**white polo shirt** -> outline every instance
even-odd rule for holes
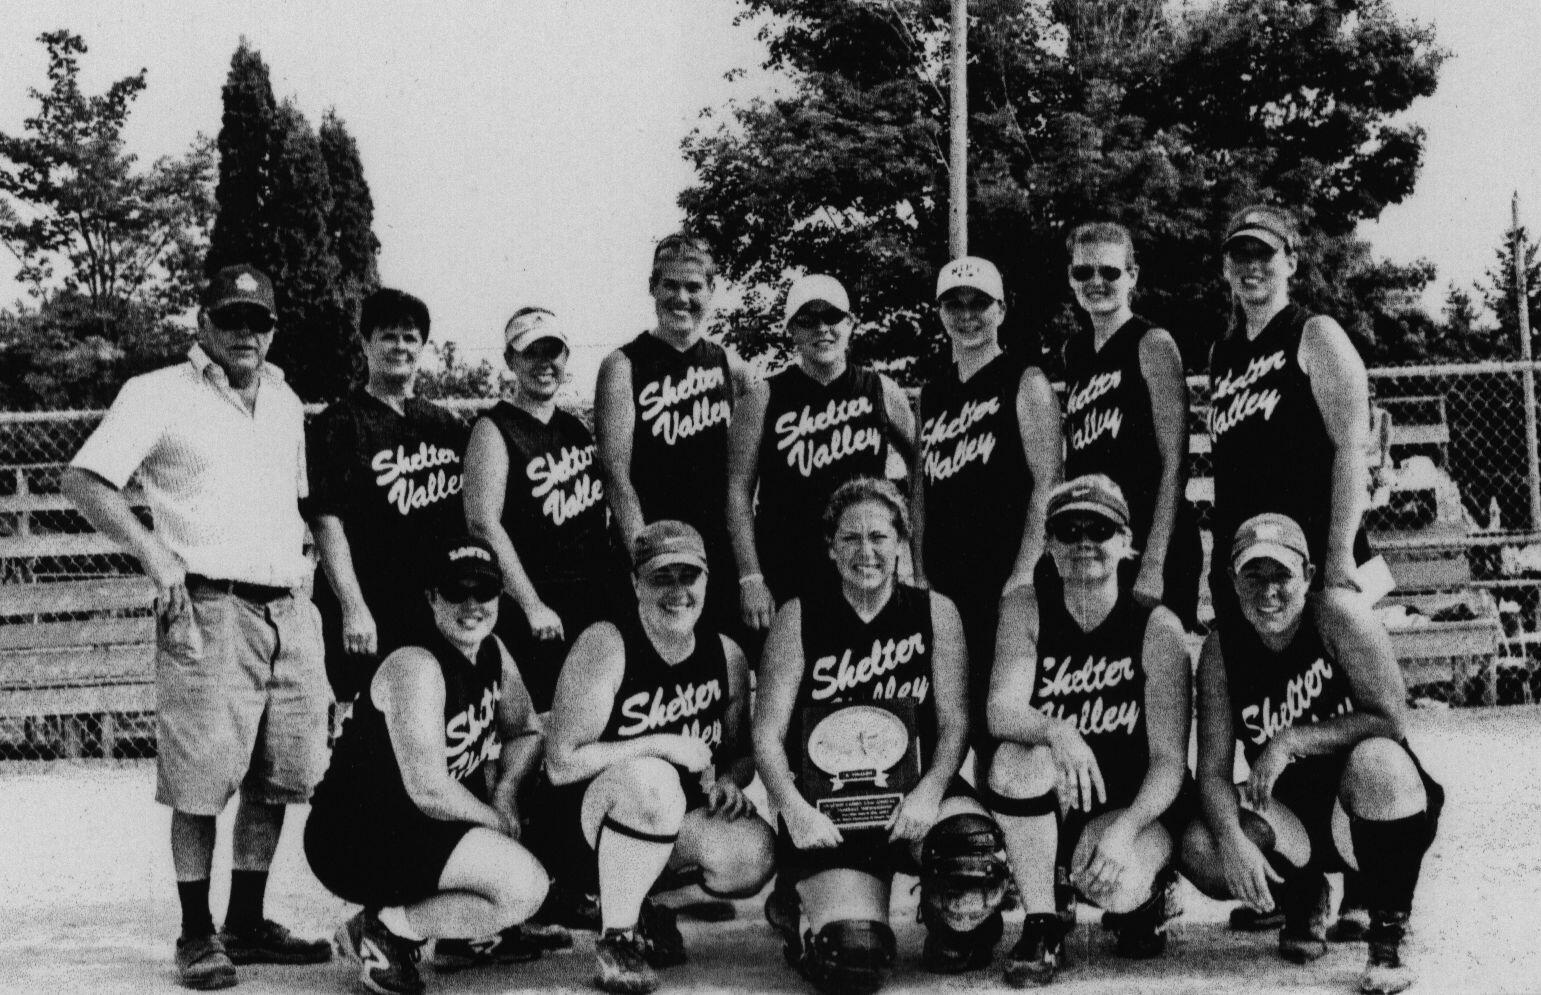
[[[313,568],[303,552],[305,528],[297,503],[307,492],[302,404],[275,365],[262,366],[254,410],[249,412],[222,369],[196,344],[184,363],[135,377],[126,382],[103,420],[73,458],[71,465],[94,473],[121,489],[137,473],[153,515],[156,535],[184,560],[189,572],[214,578],[296,588]]]

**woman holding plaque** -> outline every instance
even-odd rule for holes
[[[1153,957],[1165,950],[1164,925],[1169,917],[1174,839],[1185,823],[1189,782],[1185,762],[1190,710],[1189,667],[1182,626],[1170,609],[1141,603],[1120,563],[1132,556],[1129,509],[1118,485],[1104,475],[1084,475],[1059,486],[1048,497],[1047,548],[1064,584],[1039,598],[1031,588],[1010,592],[1004,600],[988,709],[991,732],[1001,740],[990,771],[987,799],[1001,829],[1025,913],[1021,939],[1007,958],[1006,982],[1017,987],[1049,983],[1060,967],[1063,938],[1073,920],[1076,894],[1108,911],[1104,923],[1116,933],[1118,953],[1131,957]]]
[[[881,985],[895,958],[895,937],[887,921],[891,875],[902,868],[922,875],[922,918],[928,928],[922,966],[949,974],[986,964],[1002,930],[998,907],[1006,885],[999,833],[967,784],[957,777],[967,743],[966,648],[958,613],[949,598],[897,581],[898,553],[909,537],[907,506],[892,483],[861,476],[836,489],[824,515],[829,554],[838,574],[840,597],[789,600],[776,615],[767,640],[753,730],[757,768],[780,814],[777,848],[778,889],[767,903],[767,917],[784,936],[786,958],[823,992],[871,992]]]

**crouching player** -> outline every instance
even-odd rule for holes
[[[693,884],[724,898],[746,897],[760,891],[772,872],[772,835],[742,791],[754,774],[747,743],[749,692],[746,658],[734,642],[701,624],[707,586],[707,556],[700,533],[685,523],[667,520],[644,526],[634,545],[636,609],[616,622],[598,622],[581,633],[563,666],[553,705],[540,833],[567,876],[597,878],[602,931],[596,943],[599,987],[611,992],[651,992],[659,983],[654,969],[684,963],[687,954],[671,912],[648,899],[649,892]]]
[[[1358,985],[1363,992],[1401,992],[1415,980],[1400,953],[1424,853],[1434,837],[1444,794],[1408,748],[1403,727],[1405,688],[1388,636],[1358,595],[1335,588],[1309,592],[1314,572],[1302,528],[1286,516],[1270,513],[1251,518],[1237,530],[1229,561],[1242,616],[1211,633],[1202,650],[1198,673],[1198,783],[1205,820],[1192,824],[1183,843],[1184,872],[1206,895],[1235,898],[1264,913],[1279,905],[1284,915],[1280,953],[1297,963],[1316,959],[1325,951],[1324,872],[1358,869],[1362,896],[1370,914],[1368,963]],[[1252,771],[1239,792],[1232,784],[1235,745],[1239,742]]]
[[[896,581],[898,554],[909,537],[907,507],[892,483],[859,477],[835,490],[825,515],[825,531],[840,584],[840,596],[793,598],[774,618],[762,662],[754,735],[758,770],[781,816],[777,845],[778,889],[767,903],[767,918],[784,936],[786,957],[822,992],[871,993],[881,986],[896,959],[895,936],[888,922],[890,881],[896,869],[921,872],[921,918],[929,930],[921,961],[927,969],[952,973],[987,965],[1002,929],[999,906],[1005,894],[1006,871],[999,833],[966,783],[957,777],[967,743],[966,646],[958,612],[947,597]],[[919,775],[883,824],[859,828],[860,818],[836,820],[816,803],[822,794],[843,805],[825,779],[829,774],[843,791],[865,779],[876,788],[903,762]],[[798,906],[809,925],[802,932]],[[918,760],[899,760],[916,749]]]
[[[447,541],[435,555],[428,597],[436,628],[429,641],[391,652],[362,691],[336,745],[327,774],[316,791],[304,836],[305,854],[318,880],[337,896],[365,907],[337,931],[337,946],[360,963],[362,985],[384,995],[415,995],[425,989],[416,964],[424,941],[439,937],[437,956],[461,964],[528,959],[540,951],[521,942],[515,926],[541,906],[549,883],[543,868],[520,843],[515,796],[540,753],[539,725],[513,661],[492,633],[503,579],[490,547],[465,536]],[[469,939],[497,937],[473,948]]]
[[[988,712],[992,734],[1002,740],[990,770],[988,801],[1002,832],[1025,912],[1021,938],[1008,957],[1006,982],[1018,987],[1051,982],[1064,962],[1063,939],[1073,921],[1076,894],[1106,910],[1104,923],[1115,932],[1118,953],[1132,957],[1155,957],[1165,950],[1165,923],[1175,912],[1174,848],[1192,808],[1185,760],[1190,714],[1189,664],[1180,621],[1167,607],[1142,605],[1120,563],[1132,556],[1129,510],[1118,485],[1101,474],[1081,476],[1054,489],[1047,504],[1047,546],[1064,585],[1040,601],[1031,588],[1009,592],[1003,606]]]

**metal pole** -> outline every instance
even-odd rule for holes
[[[1511,201],[1512,214],[1513,288],[1516,306],[1521,358],[1526,365],[1523,374],[1530,518],[1530,529],[1541,528],[1541,470],[1538,466],[1538,452],[1535,372],[1532,363],[1531,329],[1528,312],[1528,296],[1525,267],[1525,247],[1520,228],[1517,190]]]
[[[967,141],[968,107],[966,70],[967,64],[967,0],[952,0],[951,11],[950,148],[949,219],[949,249],[951,258],[957,258],[968,254],[967,199]]]

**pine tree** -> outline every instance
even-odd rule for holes
[[[278,122],[282,134],[272,162],[270,207],[265,213],[273,241],[274,259],[269,273],[274,281],[280,327],[270,355],[285,371],[291,385],[305,401],[330,401],[345,392],[353,378],[355,354],[351,325],[340,293],[341,275],[330,234],[332,194],[318,137],[296,106],[287,100],[279,107]]]
[[[332,207],[329,218],[329,232],[340,270],[341,292],[351,308],[356,308],[361,299],[379,285],[377,259],[380,243],[372,229],[374,207],[356,142],[334,110],[328,110],[319,129],[320,149],[326,168],[332,194]]]
[[[219,157],[219,177],[215,193],[218,209],[205,265],[208,275],[229,264],[248,263],[271,273],[275,260],[270,215],[273,161],[281,133],[268,67],[257,52],[242,38],[231,60],[231,68],[223,88],[223,115],[217,146]]]

